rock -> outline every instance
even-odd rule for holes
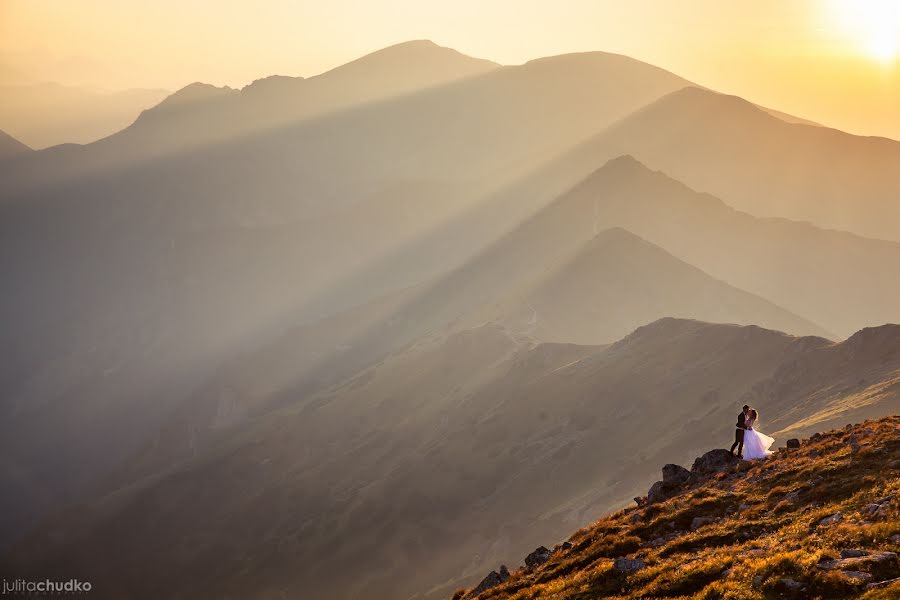
[[[692,476],[701,478],[716,473],[732,469],[738,461],[737,457],[733,456],[728,450],[722,449],[715,449],[704,454],[696,459],[693,464],[691,470]]]
[[[869,504],[864,507],[861,512],[866,515],[873,515],[877,513],[881,509],[881,505],[872,503],[874,504]]]
[[[559,551],[566,551],[572,548],[573,544],[568,541],[564,541],[559,547]]]
[[[830,526],[838,523],[843,521],[843,515],[841,511],[823,519],[818,523],[818,526]]]
[[[670,490],[663,481],[657,481],[650,488],[647,495],[647,502],[651,504],[662,501],[668,498]]]
[[[859,549],[843,549],[839,552],[842,559],[851,558],[857,558],[862,557],[867,555],[866,551]]]
[[[663,480],[653,484],[647,494],[647,503],[651,504],[662,501],[669,498],[678,493],[690,477],[691,473],[686,469],[677,465],[672,464],[668,464],[663,467]]]
[[[615,570],[620,573],[629,574],[640,570],[647,567],[642,558],[633,558],[620,557],[615,559],[613,565]]]
[[[694,531],[704,526],[715,522],[717,519],[710,517],[695,517],[692,521],[690,529]]]
[[[890,542],[894,544],[900,544],[900,534],[893,534],[889,539]]]
[[[778,581],[777,588],[784,591],[791,593],[798,593],[804,589],[804,584],[793,579],[789,578],[783,578]]]
[[[628,520],[632,523],[635,524],[640,523],[642,520],[641,514],[637,512],[636,512],[632,514],[631,514]]]
[[[738,512],[743,512],[752,508],[752,505],[744,503],[740,503],[738,507]]]
[[[886,496],[876,500],[873,502],[876,504],[882,505],[891,503],[895,498],[895,497],[894,493],[890,495]]]
[[[729,568],[724,570],[720,573],[720,577],[725,578],[729,577],[733,572],[733,568]]]
[[[551,556],[550,550],[543,546],[540,546],[527,556],[524,561],[527,570],[532,571],[547,562]]]
[[[828,570],[855,571],[865,567],[869,570],[883,568],[893,568],[897,562],[897,557],[896,553],[890,552],[883,552],[874,554],[857,557],[823,561],[816,566],[820,569]]]
[[[638,507],[643,507],[647,505],[648,501],[647,497],[634,497],[633,499],[635,503],[636,503]]]
[[[843,571],[842,573],[846,578],[850,579],[853,583],[860,584],[866,584],[871,582],[874,577],[870,574],[865,572],[859,571]]]
[[[867,584],[866,589],[877,589],[889,587],[896,583],[900,582],[900,578],[896,578],[888,580],[874,583]]]
[[[785,495],[784,500],[791,503],[797,503],[800,498],[800,494],[799,490],[795,490]]]
[[[672,464],[667,464],[662,468],[663,478],[663,483],[674,485],[681,485],[687,482],[690,476],[690,471],[687,469],[678,465]]]
[[[754,577],[752,581],[752,585],[754,588],[758,588],[762,585],[763,581],[763,577],[760,575],[758,575]]]
[[[499,573],[496,571],[492,571],[474,588],[462,598],[467,599],[474,598],[485,591],[501,584],[509,579],[509,571],[505,565],[501,565]]]
[[[786,446],[789,449],[799,449],[801,446],[800,440],[796,438],[787,439]]]

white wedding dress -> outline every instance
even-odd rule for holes
[[[765,458],[773,453],[769,449],[774,443],[774,438],[768,436],[751,428],[745,431],[743,454],[745,460],[752,460]]]

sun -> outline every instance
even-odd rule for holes
[[[850,37],[860,50],[872,58],[883,63],[894,63],[900,53],[900,0],[830,0],[830,12],[835,23],[842,33]]]

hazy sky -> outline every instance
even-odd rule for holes
[[[900,62],[897,57],[900,28],[900,0],[566,0],[253,0],[0,0],[0,80],[47,80],[109,88],[144,87],[177,88],[195,80],[238,86],[268,74],[312,75],[379,48],[402,41],[425,38],[476,56],[514,65],[541,56],[588,50],[619,52],[662,66],[698,83],[854,132],[900,137]]]

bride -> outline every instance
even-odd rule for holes
[[[743,456],[745,460],[761,459],[773,454],[769,449],[773,444],[775,439],[759,432],[754,429],[755,424],[758,419],[758,413],[754,408],[750,412],[745,433],[744,450]]]

